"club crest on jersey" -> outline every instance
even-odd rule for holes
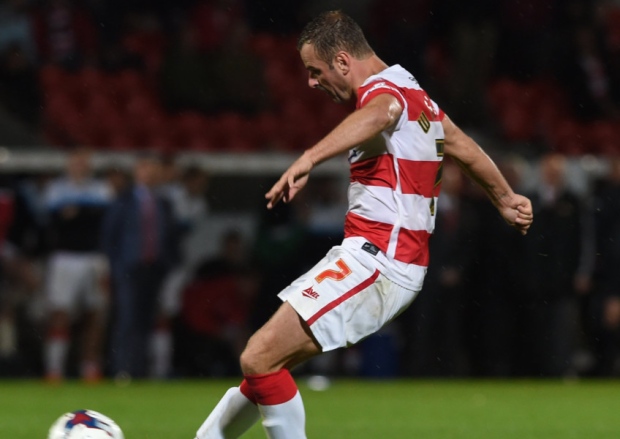
[[[315,292],[312,286],[308,287],[310,288],[305,289],[302,291],[302,295],[304,296],[315,300],[319,298],[319,294]]]

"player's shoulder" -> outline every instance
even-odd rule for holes
[[[362,106],[375,96],[382,93],[388,93],[393,95],[399,99],[403,107],[408,106],[410,101],[422,100],[426,94],[413,75],[408,71],[399,65],[393,65],[374,75],[368,77],[359,89],[358,94],[358,105]]]

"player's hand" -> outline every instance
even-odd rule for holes
[[[529,199],[521,195],[515,194],[504,206],[499,208],[499,212],[507,223],[518,230],[522,235],[526,235],[533,221],[533,212],[531,203]]]
[[[309,176],[309,172],[313,169],[314,164],[306,154],[304,154],[294,162],[269,191],[265,194],[265,198],[268,199],[267,208],[271,210],[280,200],[289,203],[295,196],[306,184]]]

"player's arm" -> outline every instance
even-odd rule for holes
[[[474,140],[457,127],[446,115],[442,123],[445,139],[445,154],[451,156],[467,175],[482,187],[507,223],[519,230],[522,234],[526,234],[533,220],[532,206],[529,199],[514,192],[495,164]]]
[[[306,184],[309,172],[317,165],[350,149],[374,137],[384,130],[396,124],[402,114],[403,108],[397,98],[390,94],[380,94],[369,101],[367,105],[351,114],[346,118],[326,136],[316,144],[304,152],[287,170],[265,196],[268,200],[267,208],[271,208],[282,199],[286,202],[291,201],[294,197]]]

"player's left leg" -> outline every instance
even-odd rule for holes
[[[79,290],[79,268],[72,257],[66,254],[55,253],[48,260],[46,297],[48,309],[47,332],[44,347],[44,363],[46,380],[52,382],[58,382],[64,378],[66,358],[69,350],[70,338],[71,311]]]
[[[109,292],[109,272],[106,259],[98,255],[84,255],[83,284],[84,302],[86,309],[84,313],[84,324],[82,334],[80,374],[86,382],[94,383],[102,378],[101,358],[102,354],[103,338],[106,330],[106,322]]]
[[[262,414],[264,427],[270,439],[293,438],[305,438],[305,417],[303,404],[297,387],[289,371],[293,367],[310,358],[321,353],[321,347],[314,339],[305,323],[288,303],[284,303],[269,321],[253,335],[241,357],[241,365],[245,378],[240,387],[233,388],[228,391],[198,431],[196,439],[226,439],[237,438],[251,427]]]
[[[262,423],[269,439],[305,439],[305,412],[300,393],[289,371],[293,367],[322,352],[322,348],[314,338],[306,324],[289,303],[285,302],[268,322],[250,339],[246,348],[241,357],[241,367],[249,390],[255,399],[262,417]]]

